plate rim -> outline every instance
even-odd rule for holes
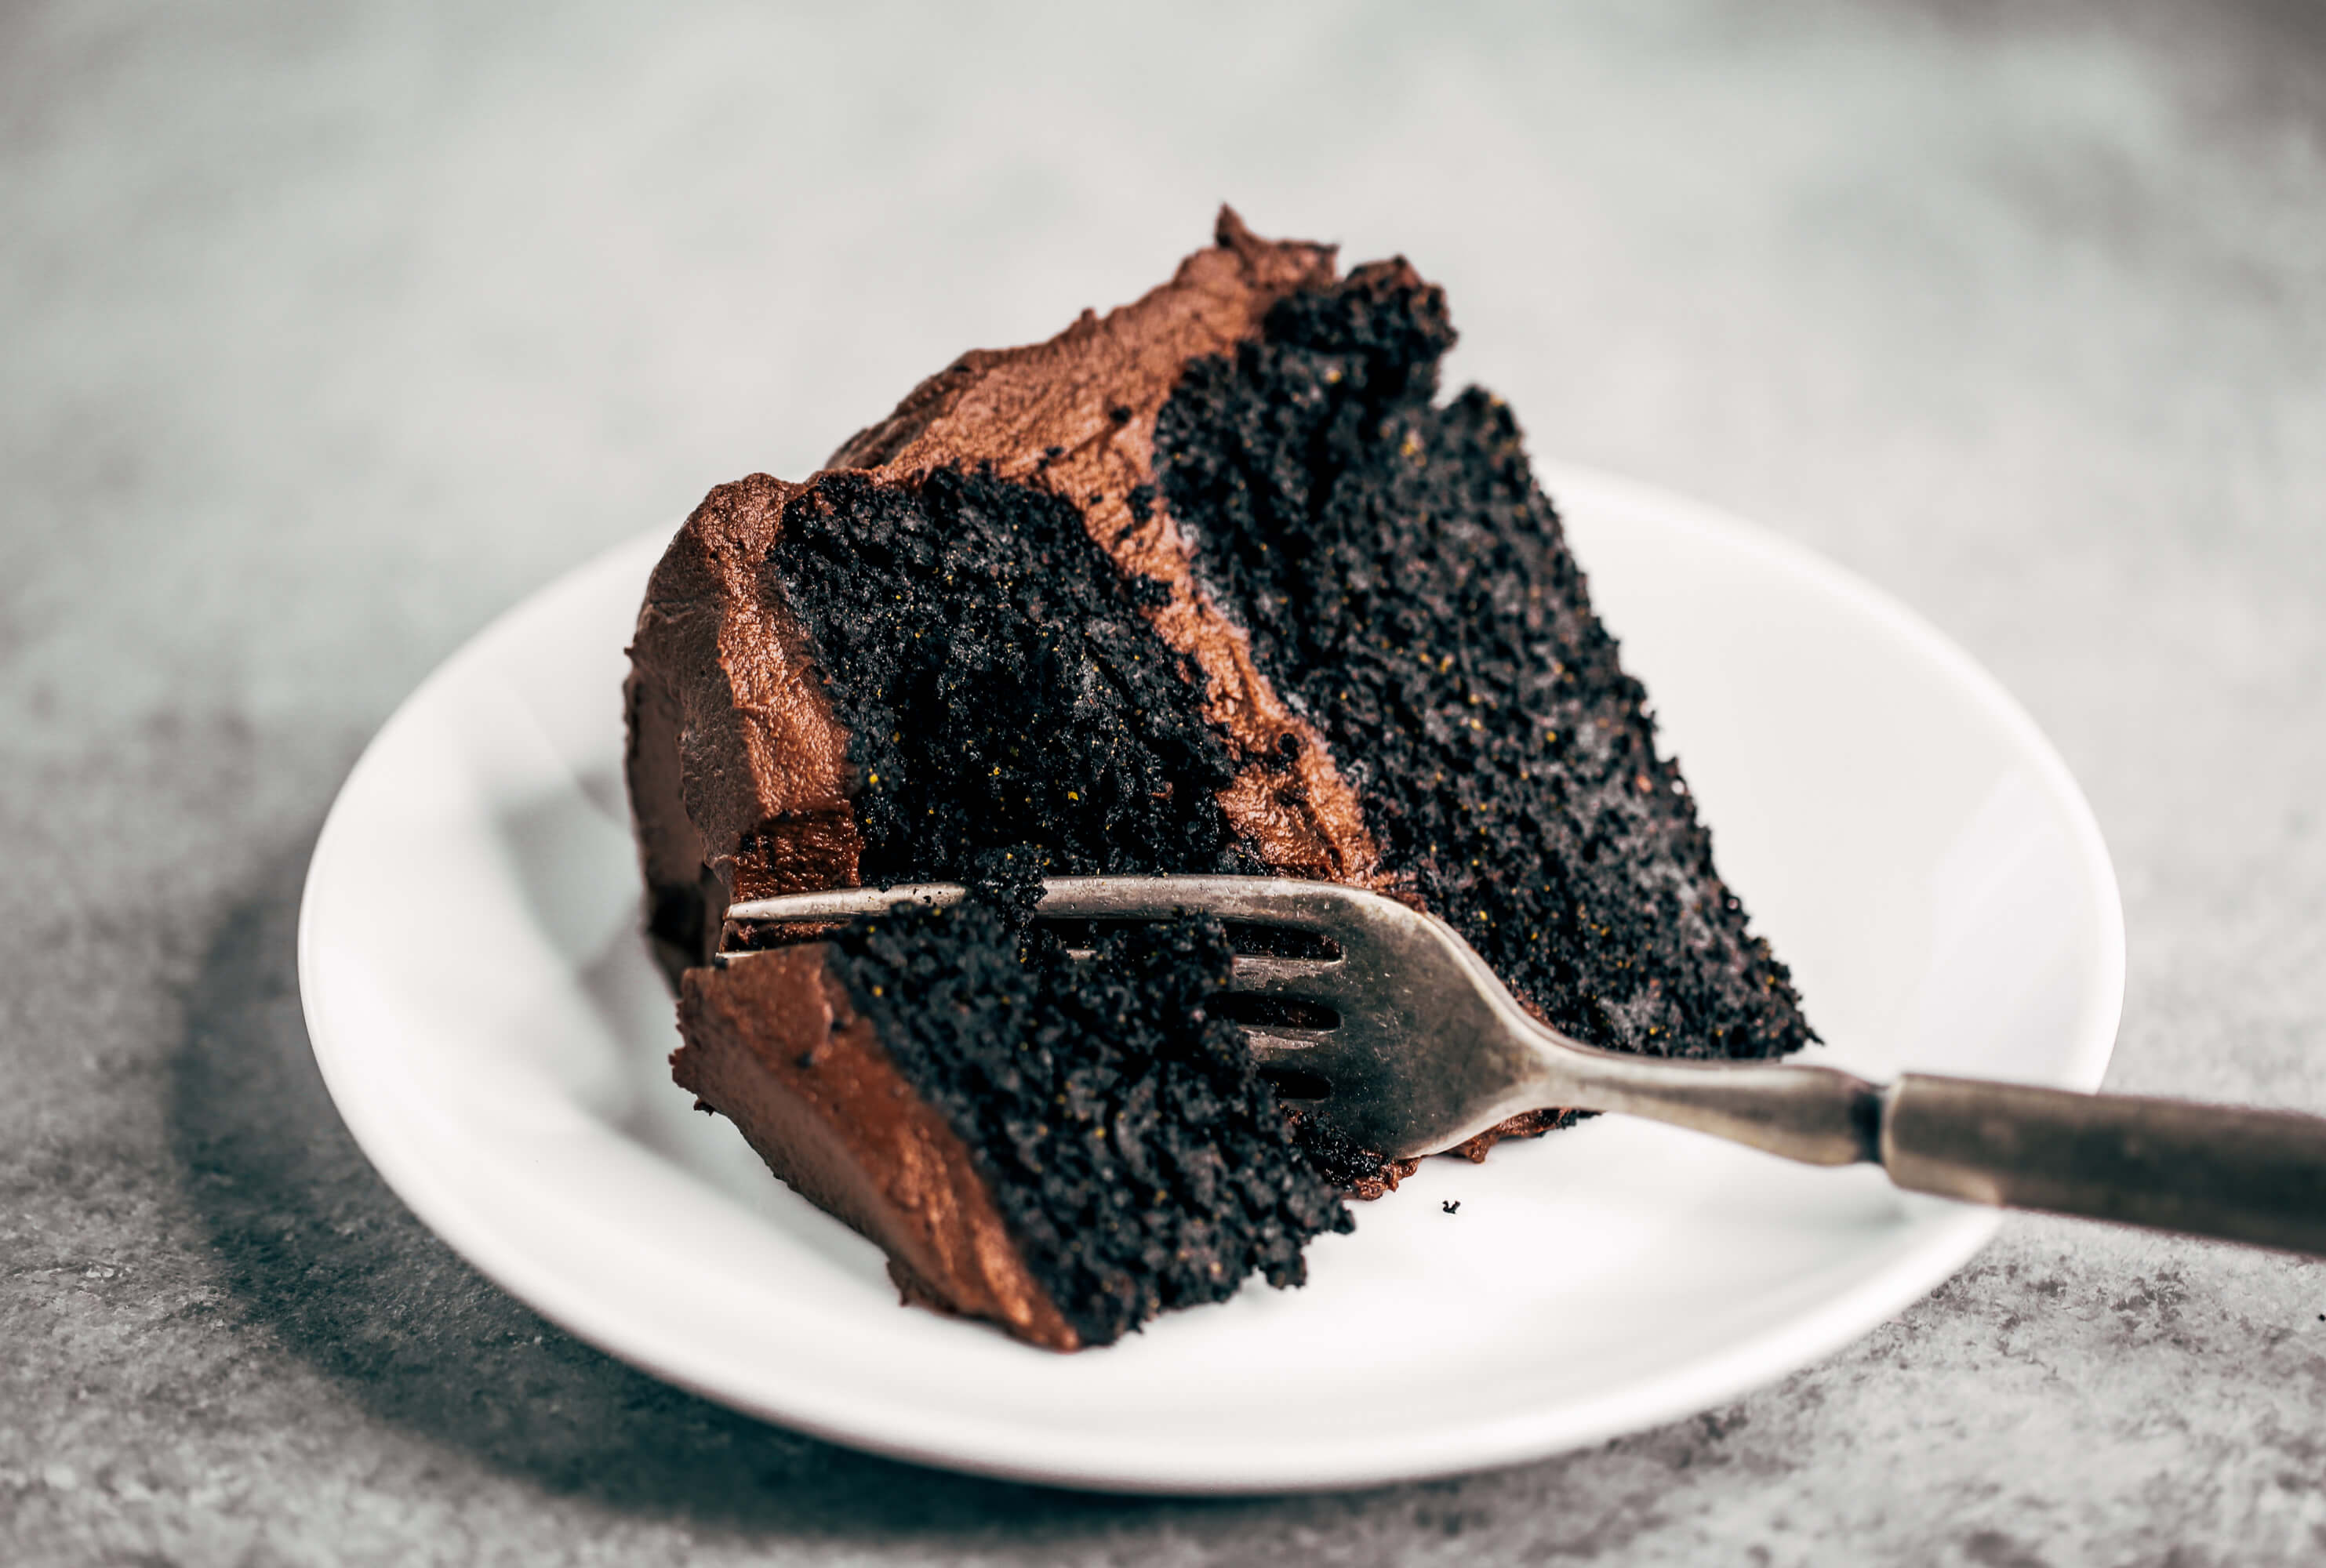
[[[550,1266],[508,1246],[420,1163],[408,1160],[388,1124],[352,1086],[326,991],[317,983],[319,897],[348,833],[350,796],[424,699],[539,612],[545,602],[625,558],[666,545],[668,531],[639,534],[591,554],[501,611],[435,666],[381,724],[339,788],[309,860],[296,925],[301,1008],[320,1073],[348,1130],[388,1189],[471,1267],[533,1311],[617,1359],[725,1406],[842,1445],[929,1466],[1010,1480],[1125,1494],[1229,1496],[1349,1489],[1523,1463],[1665,1423],[1735,1398],[1835,1352],[1912,1304],[1961,1268],[2000,1228],[2001,1211],[1967,1206],[1931,1223],[1905,1257],[1737,1346],[1591,1398],[1473,1424],[1382,1453],[1378,1444],[1304,1449],[1258,1470],[1198,1456],[1125,1449],[1120,1440],[1053,1439],[1019,1424],[1010,1452],[991,1452],[850,1418],[862,1408],[814,1396],[773,1400],[729,1386],[625,1331],[621,1313],[577,1298]],[[2120,890],[2100,827],[2064,760],[2018,700],[1968,652],[1900,599],[1807,546],[1735,514],[1639,480],[1564,461],[1536,459],[1542,487],[1577,508],[1645,513],[1746,548],[1867,613],[1943,669],[2009,737],[2069,825],[2079,868],[2092,890],[2099,925],[2089,988],[2100,1004],[2054,1081],[2089,1090],[2103,1079],[2121,1018],[2126,959]]]

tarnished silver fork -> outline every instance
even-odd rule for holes
[[[1310,1108],[1358,1146],[1400,1159],[1447,1150],[1525,1110],[1559,1107],[1652,1118],[1812,1164],[1880,1164],[1897,1187],[1990,1205],[2048,1211],[2326,1255],[2326,1119],[2284,1112],[1908,1073],[1884,1086],[1819,1065],[1679,1061],[1607,1052],[1580,1044],[1533,1019],[1448,924],[1382,895],[1335,885],[1273,877],[1102,877],[1050,878],[1037,914],[1046,920],[1130,922],[1192,914],[1325,939],[1337,957],[1237,956],[1231,992],[1261,997],[1316,1025],[1245,1024],[1261,1070],[1316,1101]],[[883,911],[899,901],[950,905],[965,895],[960,885],[928,884],[789,895],[732,906],[730,923],[830,922]]]

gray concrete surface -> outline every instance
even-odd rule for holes
[[[708,484],[758,467],[795,474],[959,348],[1025,339],[1151,282],[1229,197],[1263,230],[1340,237],[1357,257],[1401,248],[1452,288],[1463,371],[1510,394],[1540,450],[1639,474],[1763,517],[1905,597],[1997,671],[2056,739],[2091,795],[2123,874],[2132,972],[2113,1085],[2326,1110],[2326,35],[2314,8],[2129,5],[1708,6],[671,12],[66,6],[0,9],[0,1559],[11,1563],[1427,1563],[2228,1564],[2326,1559],[2326,1266],[2039,1220],[2018,1221],[1958,1279],[1861,1343],[1727,1409],[1528,1468],[1356,1495],[1212,1503],[1084,1498],[915,1471],[762,1426],[656,1384],[570,1341],[479,1280],[384,1192],[334,1118],[306,1055],[292,962],[302,858],[345,767],[400,695],[489,615],[607,543],[682,513]]]

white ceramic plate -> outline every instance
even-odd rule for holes
[[[1119,1346],[1061,1358],[898,1303],[875,1249],[776,1183],[724,1120],[697,1115],[666,1075],[673,1013],[637,934],[637,886],[619,775],[622,654],[661,533],[601,556],[507,613],[438,670],[385,727],[349,778],[313,855],[300,924],[302,1000],[322,1074],[357,1139],[398,1195],[486,1275],[572,1331],[638,1367],[734,1406],[848,1443],[951,1467],[1087,1487],[1216,1493],[1357,1485],[1520,1461],[1689,1414],[1764,1384],[1865,1332],[1957,1269],[1993,1231],[1990,1214],[1896,1192],[1875,1169],[1810,1170],[1665,1127],[1610,1118],[1496,1154],[1483,1167],[1441,1159],[1310,1250],[1311,1283],[1171,1316]],[[1905,1067],[2094,1088],[2111,1048],[2122,988],[2121,912],[2101,837],[2066,769],[2020,709],[1965,654],[1899,605],[1809,552],[1748,524],[1623,480],[1556,468],[1547,472],[1603,613],[1646,682],[1716,837],[1720,865],[1795,976],[1828,1061],[1878,1077]]]

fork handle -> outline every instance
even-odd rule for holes
[[[2098,1095],[1998,1082],[1907,1073],[1884,1090],[1877,1152],[1893,1182],[1902,1188],[1996,1206],[2052,1211],[2326,1256],[2326,1119],[2287,1112],[2118,1095]]]

